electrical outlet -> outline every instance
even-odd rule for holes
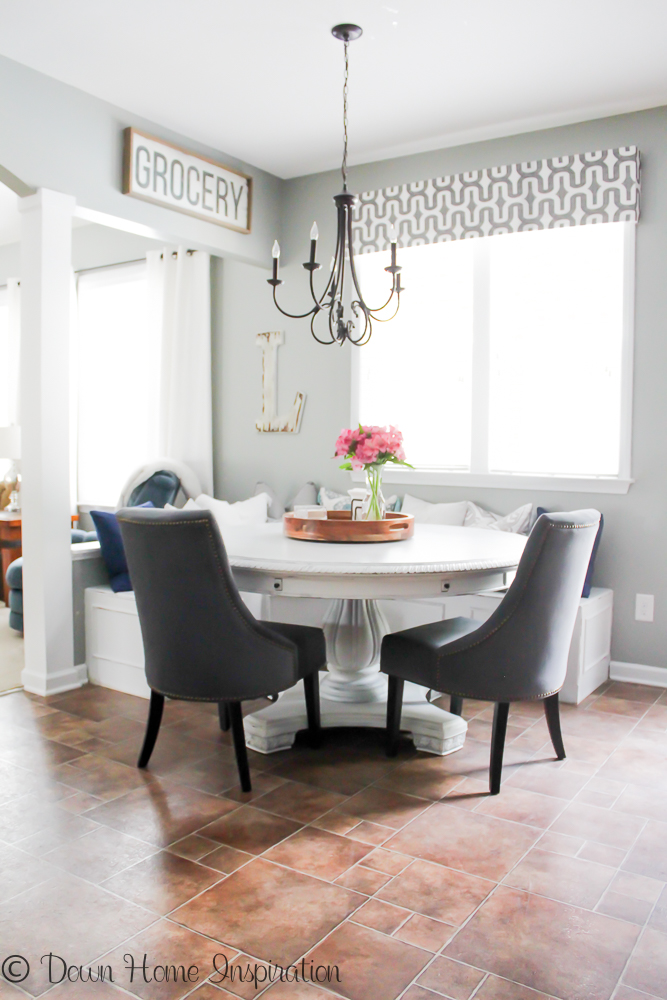
[[[654,595],[646,594],[636,594],[635,620],[646,622],[654,622]]]

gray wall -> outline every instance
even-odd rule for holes
[[[135,226],[135,231],[171,243],[185,242],[189,246],[256,263],[268,259],[271,245],[278,225],[283,181],[227,154],[177,134],[0,55],[0,164],[32,188],[44,187],[74,195],[80,207],[121,219]],[[254,184],[252,234],[244,235],[198,219],[121,194],[122,164],[122,132],[126,126],[132,126],[252,175]]]
[[[642,155],[642,215],[637,234],[633,475],[636,481],[626,496],[511,490],[413,487],[411,491],[429,500],[470,499],[502,513],[530,500],[555,510],[597,506],[605,514],[606,528],[596,567],[595,584],[615,589],[613,659],[667,667],[667,393],[665,389],[667,288],[667,107],[647,111],[360,166],[351,170],[351,189],[361,191],[456,172],[554,155],[632,144],[638,145]],[[232,500],[247,496],[258,479],[265,479],[285,499],[309,478],[345,491],[350,484],[331,456],[337,432],[349,423],[350,401],[350,347],[321,347],[312,341],[306,322],[283,319],[272,305],[264,271],[229,260],[218,262],[214,278],[214,358],[216,495]],[[327,262],[334,239],[332,195],[341,188],[338,171],[290,180],[285,186],[282,233],[284,301],[297,312],[306,299],[305,273],[298,263],[307,257],[309,227],[316,218],[320,231],[320,259]],[[308,393],[300,435],[259,435],[253,426],[261,405],[260,354],[253,341],[258,331],[285,329],[287,343],[279,349],[279,406],[285,410],[297,389]],[[634,622],[634,593],[655,593],[655,624]]]

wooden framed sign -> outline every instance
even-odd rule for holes
[[[209,221],[246,234],[250,232],[251,218],[252,178],[236,170],[131,128],[126,128],[124,134],[123,193]]]

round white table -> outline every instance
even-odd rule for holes
[[[506,587],[517,566],[527,538],[499,531],[424,524],[416,524],[413,538],[399,542],[363,544],[306,542],[285,537],[282,524],[270,523],[225,529],[224,540],[238,589],[255,593],[327,599],[333,602],[324,624],[327,647],[328,672],[321,682],[322,726],[384,726],[386,721],[386,677],[379,672],[380,644],[389,629],[375,601],[382,599],[413,599],[472,593]],[[428,702],[426,689],[406,683],[401,727],[411,732],[416,748],[442,755],[460,748],[465,740],[466,722]],[[247,745],[260,752],[270,753],[290,747],[297,731],[306,727],[306,712],[301,684],[280,695],[277,702],[245,718]]]

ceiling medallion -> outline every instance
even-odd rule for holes
[[[391,263],[385,269],[391,276],[391,291],[386,301],[380,306],[372,308],[367,305],[361,292],[355,268],[352,242],[352,218],[357,196],[347,190],[348,129],[348,77],[349,71],[348,44],[362,35],[362,30],[358,25],[343,24],[332,27],[332,35],[344,42],[343,132],[344,140],[341,170],[343,182],[343,190],[333,197],[337,212],[337,234],[335,254],[331,259],[329,280],[322,294],[318,296],[314,286],[314,273],[322,267],[316,260],[318,233],[317,224],[313,223],[310,234],[310,259],[302,265],[310,274],[309,283],[313,305],[308,311],[300,314],[292,314],[282,309],[277,300],[275,289],[284,282],[278,277],[280,249],[277,239],[273,246],[273,274],[268,283],[273,286],[274,303],[281,313],[290,318],[310,318],[311,333],[319,343],[327,345],[337,343],[342,346],[346,340],[360,347],[370,341],[373,321],[385,322],[393,318],[398,311],[402,289],[400,277],[401,267],[396,264],[397,236],[393,226],[390,233]],[[395,307],[391,315],[379,316],[395,299]],[[328,317],[328,331],[326,319],[317,324],[321,337],[316,330],[316,320],[321,313]],[[346,319],[346,305],[348,299],[353,318]]]

